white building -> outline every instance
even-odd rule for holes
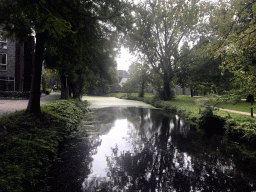
[[[122,88],[122,86],[126,81],[130,79],[130,76],[128,72],[124,70],[118,70],[119,76],[118,74],[119,78],[119,84]]]

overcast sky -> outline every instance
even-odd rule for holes
[[[118,65],[117,68],[119,70],[124,70],[128,71],[128,69],[132,62],[133,61],[135,60],[133,56],[129,53],[128,49],[126,49],[123,47],[122,46],[121,51],[120,57],[117,57],[116,60]]]

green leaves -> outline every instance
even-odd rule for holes
[[[7,192],[38,191],[46,184],[43,181],[47,180],[47,175],[52,164],[56,157],[59,145],[61,141],[70,136],[70,133],[76,129],[84,113],[87,110],[88,102],[81,102],[74,100],[65,101],[61,100],[61,101],[50,102],[42,107],[42,114],[35,115],[31,114],[27,114],[22,111],[2,117],[0,123],[0,172],[1,172],[0,181],[1,190]]]

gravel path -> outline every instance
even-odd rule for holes
[[[120,99],[113,97],[109,97],[91,96],[86,96],[82,98],[84,99],[82,100],[87,100],[90,104],[89,108],[98,108],[113,107],[117,107],[121,106],[126,107],[134,107],[151,108],[155,108],[151,105],[147,104],[143,102],[132,100],[128,100]]]
[[[0,100],[0,117],[6,114],[14,112],[19,110],[26,109],[28,104],[28,100],[2,100],[4,99]],[[49,95],[42,95],[41,98],[41,104],[44,104],[51,101],[56,100],[60,98],[60,93],[58,92],[53,92]]]

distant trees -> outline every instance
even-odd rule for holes
[[[139,97],[144,97],[144,92],[148,84],[149,80],[149,68],[145,61],[134,61],[130,66],[128,71],[131,77],[124,85],[124,88],[122,89],[129,89],[126,91],[133,91],[136,89],[138,89]]]
[[[181,48],[180,53],[180,58],[175,67],[175,83],[179,85],[183,88],[186,87],[190,87],[191,91],[191,96],[194,95],[193,91],[196,90],[200,91],[204,95],[210,93],[223,94],[225,91],[230,89],[230,85],[229,81],[232,76],[228,71],[221,71],[220,67],[222,60],[221,56],[215,57],[213,52],[205,52],[206,47],[211,41],[205,37],[202,36],[194,48],[189,48],[188,43],[185,42]]]

